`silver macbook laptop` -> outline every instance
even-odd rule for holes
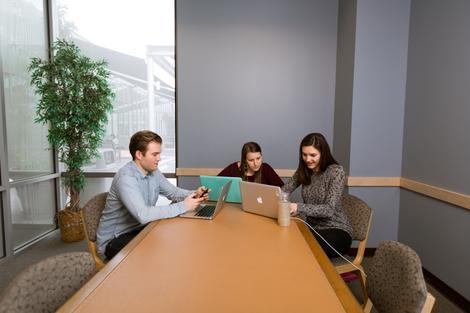
[[[281,190],[278,186],[273,186],[261,184],[242,181],[240,184],[240,188],[242,200],[242,207],[243,211],[257,214],[273,218],[277,218],[278,212],[278,201]]]
[[[199,206],[196,210],[187,212],[178,216],[188,218],[207,219],[212,220],[218,214],[223,207],[226,198],[230,187],[231,181],[224,184],[221,191],[216,205],[211,205],[203,204]]]

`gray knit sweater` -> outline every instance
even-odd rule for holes
[[[332,164],[322,173],[313,172],[310,185],[302,185],[301,192],[304,203],[298,203],[298,214],[300,218],[307,220],[310,225],[316,229],[329,229],[334,228],[343,230],[352,236],[352,229],[345,213],[341,205],[341,200],[345,183],[345,173],[341,165]],[[299,186],[295,174],[282,188],[283,191],[291,193]]]

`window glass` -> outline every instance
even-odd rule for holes
[[[0,43],[3,81],[4,85],[4,96],[9,175],[10,181],[15,181],[48,174],[53,172],[53,155],[47,140],[47,125],[34,123],[37,98],[30,83],[30,75],[27,69],[32,57],[47,58],[47,48],[46,25],[42,0],[1,0],[0,5]]]
[[[21,246],[51,230],[55,229],[55,223],[54,219],[55,211],[55,187],[54,180],[48,180],[43,182],[24,185],[24,186],[10,188],[10,201],[12,225],[12,236],[14,249],[20,248]]]
[[[175,27],[174,12],[174,0],[137,0],[133,1],[57,0],[55,4],[56,20],[59,37],[69,39],[75,42],[84,54],[94,59],[106,59],[111,73],[110,83],[116,95],[113,105],[114,109],[109,116],[105,137],[97,158],[84,169],[89,172],[116,171],[131,159],[128,149],[130,136],[137,131],[147,129],[157,132],[163,139],[164,143],[161,161],[159,167],[162,172],[175,173],[175,77],[174,32]]]
[[[5,256],[4,245],[4,241],[3,236],[4,238],[3,225],[3,221],[1,218],[0,221],[0,258],[1,258]],[[3,196],[3,192],[0,192],[0,212],[3,212],[3,202],[2,198]]]

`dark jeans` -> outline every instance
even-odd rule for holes
[[[352,242],[352,239],[348,233],[342,230],[338,229],[319,229],[321,230],[316,229],[317,232],[335,249],[342,255],[348,252]],[[326,244],[324,240],[318,236],[315,232],[311,231],[320,245],[326,254],[330,258],[339,256],[338,254]]]
[[[115,238],[110,241],[107,245],[105,251],[105,256],[106,256],[108,260],[112,259],[115,255],[135,237],[136,237],[145,226],[145,225],[126,233],[122,234]]]

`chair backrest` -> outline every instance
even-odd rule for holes
[[[352,195],[347,194],[342,197],[342,205],[348,218],[350,223],[353,230],[353,240],[363,241],[367,239],[368,233],[369,231],[372,213],[372,209],[363,201],[357,197]]]
[[[8,286],[0,297],[0,313],[29,312],[54,312],[64,303],[96,272],[95,263],[91,255],[87,252],[73,252],[58,255],[51,257],[32,265],[19,274]]]
[[[83,214],[84,223],[86,230],[87,239],[93,242],[97,241],[96,240],[96,234],[100,219],[106,203],[107,195],[108,197],[108,192],[104,192],[95,196],[86,203],[82,210]]]
[[[394,241],[383,241],[379,245],[372,259],[367,272],[367,283],[366,285],[368,294],[378,312],[385,313],[417,313],[421,312],[425,303],[427,296],[426,286],[422,271],[421,262],[416,252],[409,247],[401,243]]]

